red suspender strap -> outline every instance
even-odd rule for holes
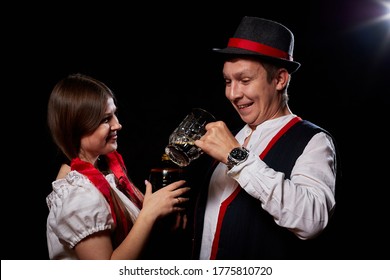
[[[218,250],[218,246],[221,229],[224,215],[225,215],[228,206],[234,199],[237,196],[241,189],[238,185],[233,193],[226,199],[221,204],[219,213],[218,218],[216,230],[214,237],[210,259],[216,259],[217,252]]]
[[[297,116],[296,116],[287,123],[270,141],[267,146],[260,155],[260,159],[263,159],[268,152],[272,147],[284,133],[290,129],[293,125],[302,120],[301,119],[301,118]]]
[[[233,193],[226,199],[222,203],[220,207],[217,223],[216,229],[212,246],[211,254],[210,255],[210,259],[216,259],[222,224],[228,205],[233,201],[241,190],[241,186],[237,186]],[[292,119],[273,137],[264,150],[260,155],[260,158],[263,159],[268,152],[281,136],[293,126],[293,125],[302,120],[300,117],[297,116]]]

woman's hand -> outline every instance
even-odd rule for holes
[[[144,199],[143,206],[141,211],[148,215],[150,217],[157,219],[165,216],[172,213],[177,212],[183,212],[186,208],[181,205],[190,199],[186,197],[181,196],[190,190],[190,187],[181,187],[187,182],[184,180],[177,181],[166,186],[160,189],[153,193],[152,190],[152,186],[149,181],[145,180],[146,189]]]
[[[187,225],[187,219],[188,221],[187,214],[183,213],[179,212],[181,213],[176,213],[175,222],[172,227],[171,230],[173,231],[181,229],[185,229]]]

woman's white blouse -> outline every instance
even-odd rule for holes
[[[52,183],[53,191],[47,196],[46,201],[49,208],[49,214],[47,220],[47,237],[49,256],[50,259],[77,259],[73,249],[76,244],[89,235],[100,231],[114,229],[114,224],[109,205],[105,198],[95,186],[91,183],[87,177],[76,171],[72,171],[67,174],[65,178],[57,180]],[[110,185],[115,191],[123,202],[131,217],[134,222],[140,210],[120,191],[116,187],[113,173],[105,176]]]

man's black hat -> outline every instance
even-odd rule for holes
[[[233,37],[229,39],[227,47],[222,49],[212,49],[216,52],[236,57],[239,56],[254,56],[283,67],[287,69],[290,74],[294,72],[299,68],[301,64],[293,60],[294,36],[292,32],[286,27],[280,23],[262,18],[245,16],[242,20],[237,29]]]

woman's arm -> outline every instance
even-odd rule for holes
[[[65,164],[62,164],[58,173],[56,179],[61,179],[65,178],[65,177],[71,170],[70,166],[69,165],[64,163]]]
[[[153,193],[151,184],[146,181],[146,191],[143,206],[130,232],[120,245],[114,251],[113,249],[109,231],[103,231],[91,235],[84,239],[75,246],[75,251],[79,259],[138,259],[140,256],[147,242],[155,222],[159,218],[174,212],[180,212],[186,210],[180,204],[189,199],[180,196],[188,191],[189,187],[181,187],[186,181],[178,181],[167,186]]]

